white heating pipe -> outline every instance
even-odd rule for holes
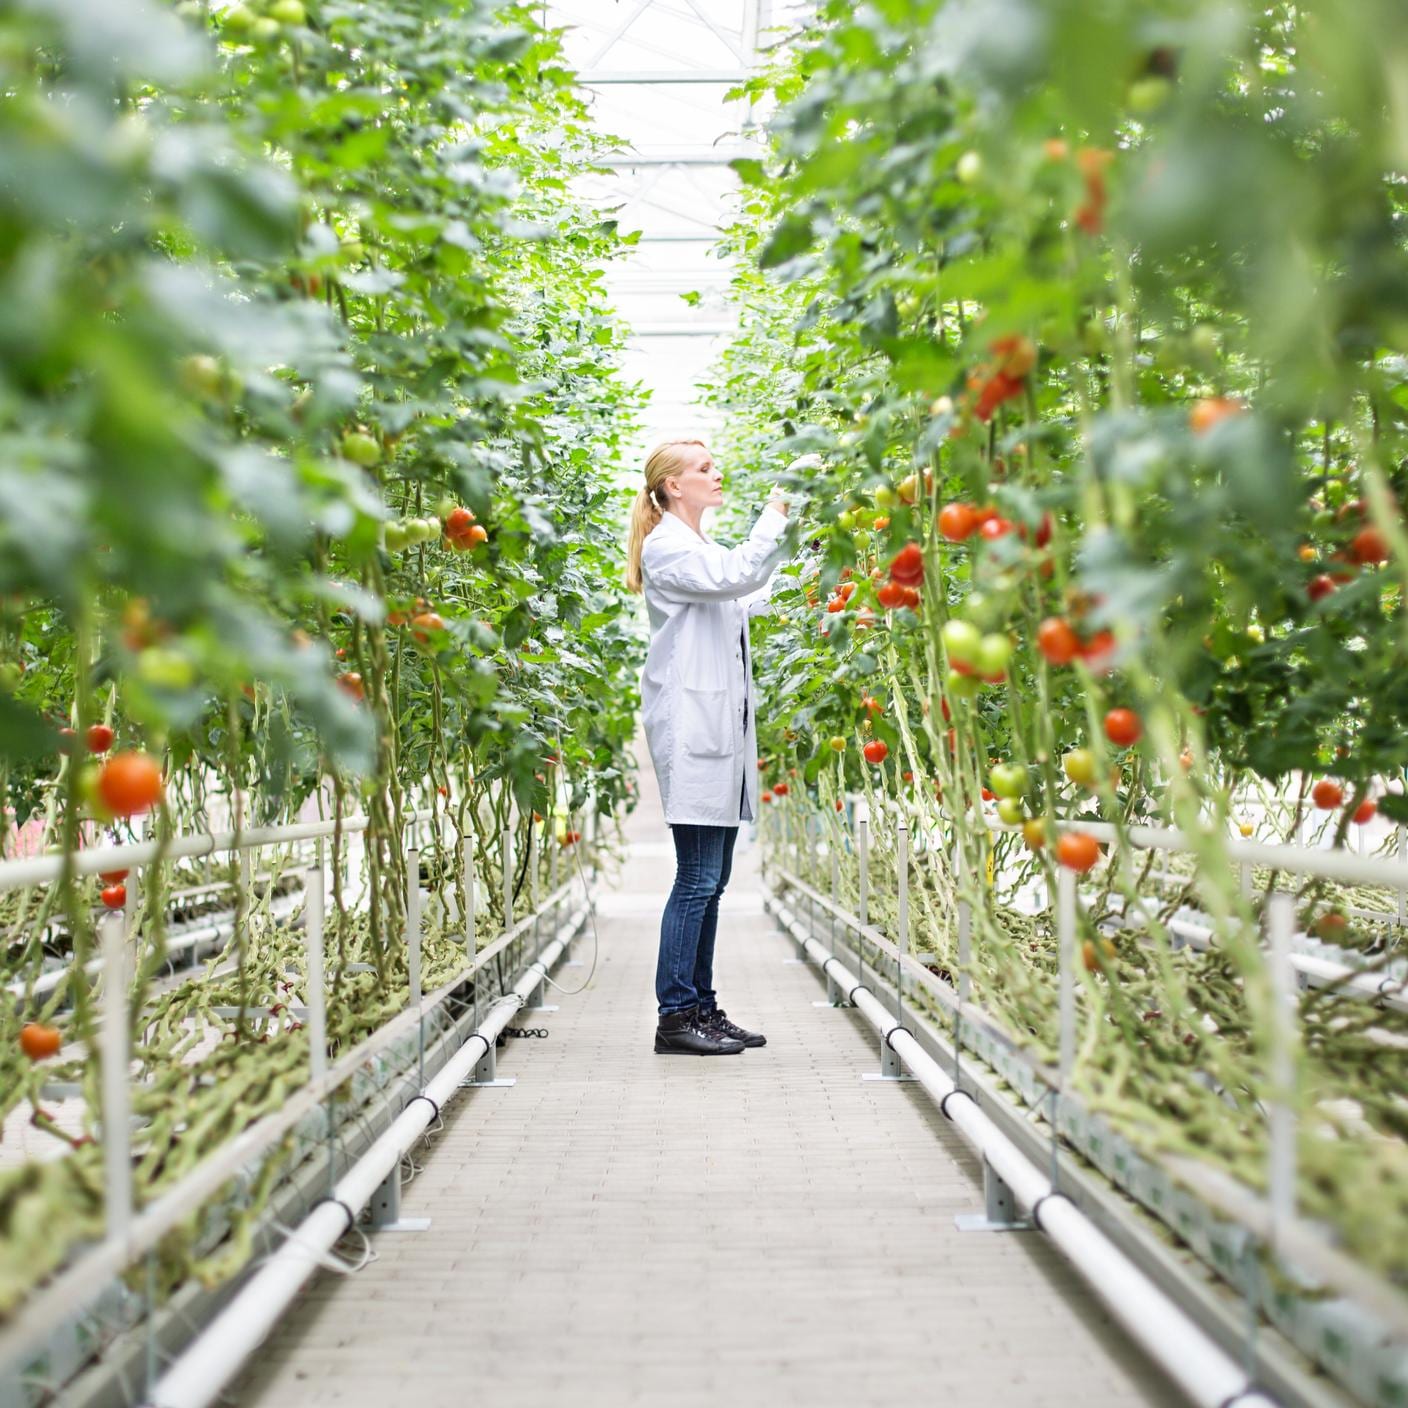
[[[787,906],[774,899],[774,915],[812,961],[837,983],[849,1002],[862,1013],[947,1116],[1011,1190],[1016,1200],[1077,1268],[1127,1331],[1200,1408],[1273,1408],[1275,1401],[1251,1384],[1244,1370],[1193,1323],[1169,1296],[1158,1290],[990,1120],[967,1092],[960,1091],[907,1028],[897,1026],[892,1012],[818,941]]]
[[[73,1316],[74,1307],[88,1304],[121,1269],[155,1246],[173,1225],[195,1212],[231,1178],[287,1132],[366,1063],[414,1029],[421,1013],[405,1009],[331,1065],[323,1081],[310,1081],[279,1108],[228,1141],[175,1184],[135,1214],[126,1237],[105,1239],[55,1276],[20,1306],[0,1328],[0,1375],[32,1351],[36,1343]],[[527,916],[476,954],[468,964],[424,1000],[425,1011],[442,1004],[466,979],[483,969],[530,927],[534,916]],[[589,895],[571,922],[583,923],[590,901]],[[548,903],[556,903],[573,888],[570,880]]]
[[[299,1289],[353,1223],[359,1211],[453,1097],[518,1007],[502,999],[448,1063],[336,1185],[329,1199],[319,1204],[167,1371],[152,1391],[151,1408],[207,1408],[279,1321]],[[585,915],[580,909],[521,976],[511,991],[525,1002],[565,949],[566,937]]]

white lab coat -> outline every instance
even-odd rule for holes
[[[756,817],[758,805],[756,710],[746,629],[747,618],[768,609],[771,577],[787,550],[780,544],[788,519],[776,509],[766,507],[743,543],[730,550],[696,533],[677,515],[667,512],[645,540],[641,570],[652,635],[642,680],[643,721],[668,824],[733,826]]]

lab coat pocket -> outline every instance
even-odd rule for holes
[[[698,757],[724,757],[732,754],[728,691],[724,689],[707,689],[684,686],[681,691],[680,743],[687,754]]]

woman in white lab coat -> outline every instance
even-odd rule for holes
[[[747,616],[766,606],[771,576],[785,555],[788,503],[774,496],[742,544],[729,550],[703,536],[700,525],[704,509],[722,504],[722,478],[703,442],[683,439],[658,445],[645,464],[646,482],[634,506],[628,550],[627,586],[646,595],[651,640],[642,681],[643,723],[677,857],[677,874],[662,920],[656,989],[660,1013],[654,1051],[663,1054],[736,1054],[746,1046],[764,1046],[765,1037],[735,1025],[718,1006],[711,973],[720,897],[728,881],[739,822],[755,818],[758,804],[757,746]]]

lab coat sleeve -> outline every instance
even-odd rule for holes
[[[787,523],[786,516],[770,506],[763,510],[746,540],[731,550],[714,544],[684,544],[652,535],[646,539],[643,552],[643,569],[653,587],[667,595],[684,601],[702,601],[736,599],[758,593],[777,564],[782,550],[779,545]]]
[[[751,618],[769,614],[774,611],[773,593],[780,586],[785,585],[787,579],[783,578],[780,568],[774,567],[766,585],[761,589],[743,598],[741,603],[745,608],[747,617]]]

